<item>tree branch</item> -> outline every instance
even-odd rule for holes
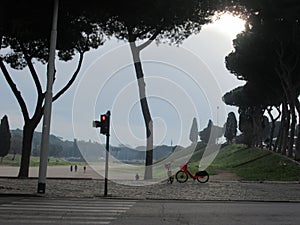
[[[24,55],[24,57],[26,61],[30,71],[35,84],[37,89],[38,96],[42,95],[43,92],[42,91],[41,83],[40,82],[38,76],[32,63],[31,59],[28,55],[26,50],[23,44],[19,42],[19,43]]]
[[[275,107],[278,113],[277,117],[275,118],[276,122],[281,116],[281,111],[279,106],[277,106]]]
[[[161,29],[156,29],[156,30],[152,36],[145,42],[137,47],[139,51],[140,51],[145,48],[153,42],[153,40],[155,40],[157,36],[158,36],[161,31]]]
[[[80,70],[83,60],[84,53],[82,52],[80,52],[79,57],[79,61],[76,69],[74,73],[68,83],[53,97],[53,101],[57,100],[61,95],[65,93],[74,82]]]
[[[300,102],[298,98],[296,98],[295,101],[295,107],[298,113],[299,115],[300,113]]]
[[[12,79],[11,78],[8,71],[7,70],[3,62],[3,58],[1,56],[0,58],[0,67],[3,73],[6,80],[15,96],[18,102],[22,112],[24,119],[25,122],[29,120],[29,114],[27,108],[27,107],[23,98],[20,91],[17,89],[16,85]]]
[[[155,30],[152,28],[148,28],[150,29],[147,29],[137,34],[134,34],[138,37],[140,37],[146,34],[152,30]]]
[[[273,108],[273,106],[268,106],[267,109],[267,111],[272,121],[274,120],[274,117],[271,112],[272,112]]]
[[[39,123],[41,118],[43,114],[43,103],[45,95],[42,90],[41,84],[35,69],[32,63],[31,58],[28,54],[25,47],[24,47],[23,43],[21,43],[19,42],[20,45],[24,55],[24,57],[26,61],[30,71],[36,87],[37,93],[37,102],[35,107],[35,111],[33,116],[32,119],[35,125],[35,126]]]

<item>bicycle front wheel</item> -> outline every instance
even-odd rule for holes
[[[186,182],[188,179],[188,174],[185,172],[181,170],[179,170],[176,174],[175,176],[177,181],[177,182],[182,183]]]

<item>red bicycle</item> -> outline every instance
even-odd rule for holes
[[[176,180],[180,183],[183,183],[187,181],[190,176],[193,180],[197,179],[197,181],[201,183],[205,183],[209,180],[209,176],[208,172],[204,170],[205,171],[199,171],[194,175],[192,174],[188,168],[188,163],[185,163],[180,165],[181,170],[178,171],[175,176]]]

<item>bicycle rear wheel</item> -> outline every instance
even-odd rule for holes
[[[208,182],[209,178],[209,174],[205,171],[202,175],[201,173],[201,176],[197,176],[197,178],[198,182],[203,183],[204,183]]]
[[[188,179],[188,174],[185,172],[181,170],[180,170],[176,173],[175,177],[177,181],[177,182],[182,183],[186,182]]]

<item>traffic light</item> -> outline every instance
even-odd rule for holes
[[[95,128],[97,128],[101,126],[101,125],[100,121],[93,121],[93,125],[91,125]]]
[[[100,117],[100,121],[93,121],[93,127],[98,128],[100,128],[100,133],[105,135],[109,135],[109,115],[107,114],[102,114]]]
[[[103,134],[107,135],[108,133],[108,124],[109,126],[108,116],[106,114],[102,114],[100,120],[101,118],[100,123],[100,133]]]

